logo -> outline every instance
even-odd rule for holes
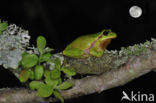
[[[154,94],[150,93],[152,94],[148,94],[142,93],[139,91],[135,93],[134,91],[131,91],[131,94],[129,95],[124,91],[122,91],[123,97],[122,95],[121,101],[128,100],[129,101],[133,101],[131,102],[136,101],[142,102],[145,101],[154,101]]]

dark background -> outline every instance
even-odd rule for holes
[[[115,49],[119,50],[123,45],[124,47],[138,43],[142,43],[148,40],[152,37],[156,38],[156,1],[154,0],[4,0],[0,2],[0,18],[6,20],[10,23],[14,23],[23,28],[24,29],[29,30],[31,37],[31,44],[35,44],[37,36],[42,35],[46,37],[48,46],[54,48],[56,52],[61,52],[66,46],[69,43],[78,36],[90,33],[95,33],[103,29],[109,28],[118,34],[118,38],[113,40],[111,44],[107,49]],[[123,86],[111,89],[103,92],[99,94],[96,93],[91,95],[79,97],[80,98],[65,101],[71,103],[84,103],[88,102],[93,103],[112,103],[116,102],[119,103],[122,96],[122,92],[124,89],[129,95],[131,91],[135,91],[136,93],[139,91],[142,93],[154,93],[156,96],[156,73],[151,72]],[[12,87],[21,86],[17,79],[9,72],[1,67],[0,72],[0,87]],[[143,9],[143,13],[141,17],[137,19],[131,18],[128,13],[129,8],[133,5],[138,5]]]

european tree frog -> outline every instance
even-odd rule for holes
[[[101,56],[103,55],[104,51],[109,43],[110,43],[111,39],[116,38],[117,36],[117,34],[113,32],[109,29],[105,29],[107,30],[103,30],[100,32],[93,34],[81,36],[76,39],[65,48],[65,50],[63,50],[63,54],[66,56],[68,56],[74,58],[86,58],[90,56],[102,57]]]

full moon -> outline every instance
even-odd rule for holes
[[[133,6],[129,9],[129,13],[131,17],[135,18],[139,18],[142,14],[142,9],[138,6]]]

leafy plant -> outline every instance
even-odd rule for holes
[[[0,36],[5,29],[6,31],[7,26],[8,28],[8,23],[4,22],[1,22],[1,19],[0,22]]]
[[[70,68],[65,67],[61,65],[61,62],[59,58],[53,59],[51,59],[53,55],[51,53],[52,49],[51,49],[47,47],[46,49],[46,40],[43,36],[39,36],[37,39],[37,47],[39,54],[31,53],[23,53],[21,62],[20,62],[23,69],[20,74],[19,77],[20,82],[24,83],[28,81],[30,79],[29,87],[33,90],[37,90],[37,95],[41,97],[48,97],[52,95],[52,94],[57,98],[63,103],[64,101],[59,91],[61,90],[65,90],[70,88],[74,85],[72,83],[65,81],[64,82],[62,77],[61,79],[62,72],[63,73],[69,77],[76,75],[76,72],[75,72]],[[43,65],[45,63],[53,63],[55,64],[55,68],[51,70],[47,68],[47,67]]]
[[[34,54],[32,54],[24,53],[22,57],[22,59],[21,63],[24,68],[30,68],[36,65],[38,61],[38,56]]]

